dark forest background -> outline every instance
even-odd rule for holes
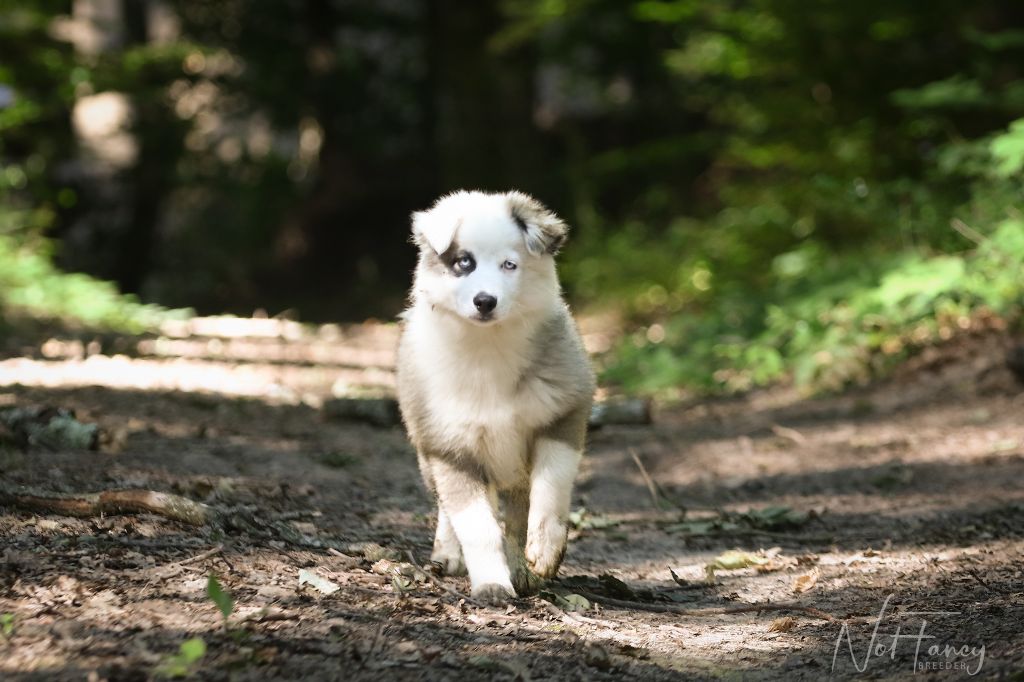
[[[606,366],[606,379],[647,391],[680,386],[736,391],[785,378],[831,388],[867,378],[908,353],[990,318],[1015,322],[1024,289],[1024,217],[1020,214],[1024,157],[1024,4],[1007,0],[909,2],[818,0],[515,0],[472,2],[441,0],[67,0],[0,0],[0,305],[8,322],[26,314],[88,326],[144,326],[173,308],[250,314],[255,308],[312,321],[390,318],[400,310],[415,255],[407,242],[408,215],[453,188],[520,189],[536,195],[570,222],[574,232],[561,269],[566,288],[579,310],[613,313],[627,332]]]

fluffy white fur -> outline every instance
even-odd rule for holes
[[[559,288],[553,254],[565,233],[564,224],[536,203],[513,215],[514,201],[534,201],[523,195],[461,192],[442,199],[430,210],[413,215],[413,233],[422,250],[399,351],[399,395],[409,435],[419,451],[425,479],[436,492],[440,510],[432,560],[452,574],[466,566],[476,598],[500,600],[527,589],[536,579],[529,570],[547,578],[556,572],[564,551],[571,490],[581,453],[580,446],[537,436],[583,399],[589,408],[591,373],[574,328],[560,341],[580,350],[568,356],[577,380],[556,381],[530,373],[538,354],[536,340],[540,326],[568,316]],[[497,299],[493,314],[482,320],[473,299],[483,292]],[[463,275],[449,265],[459,253],[473,254],[474,270]],[[507,496],[503,525],[498,503]]]

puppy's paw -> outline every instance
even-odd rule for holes
[[[511,585],[504,585],[497,583],[485,583],[473,587],[471,594],[472,598],[483,603],[494,605],[503,605],[515,597],[515,593]]]
[[[564,524],[553,522],[531,530],[529,534],[525,549],[525,555],[528,563],[533,572],[541,578],[547,579],[555,576],[565,554],[567,538],[567,528]]]
[[[443,575],[456,576],[466,575],[467,571],[461,552],[456,553],[441,551],[434,551],[431,556],[431,564],[433,569],[438,573]]]
[[[536,594],[544,584],[544,580],[532,572],[527,564],[524,562],[513,571],[511,576],[513,585],[516,593],[519,597],[523,597]]]

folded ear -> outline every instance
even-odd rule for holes
[[[548,254],[555,255],[566,241],[568,234],[568,227],[558,216],[535,199],[521,192],[514,191],[507,194],[511,216],[524,232],[527,248],[534,255]]]
[[[459,222],[456,216],[436,205],[427,211],[413,212],[412,217],[412,229],[414,241],[422,248],[429,247],[439,255],[447,251],[452,244]]]

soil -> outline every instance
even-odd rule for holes
[[[150,513],[74,518],[0,505],[0,678],[8,680],[142,680],[177,674],[212,680],[491,679],[522,680],[907,678],[924,670],[954,677],[1017,678],[1024,667],[1024,392],[1005,365],[1006,337],[996,334],[966,337],[921,355],[886,382],[829,397],[805,398],[788,389],[659,409],[651,426],[607,426],[593,432],[575,492],[576,526],[560,576],[544,593],[499,608],[473,604],[466,578],[432,577],[409,566],[428,563],[434,513],[401,428],[326,419],[320,405],[329,395],[366,385],[387,389],[395,328],[382,324],[308,331],[269,321],[214,321],[147,338],[58,338],[10,345],[0,365],[0,404],[65,407],[102,429],[99,451],[0,448],[0,483],[73,494],[130,488],[176,493],[211,505],[217,521],[197,528]],[[709,582],[704,567],[730,549],[752,554],[762,565],[717,569]],[[206,591],[211,574],[234,601],[226,620]],[[207,649],[197,660],[174,659],[182,643],[198,637]],[[750,604],[797,605],[805,610],[721,611]],[[304,570],[338,587],[329,594],[299,580]]]

